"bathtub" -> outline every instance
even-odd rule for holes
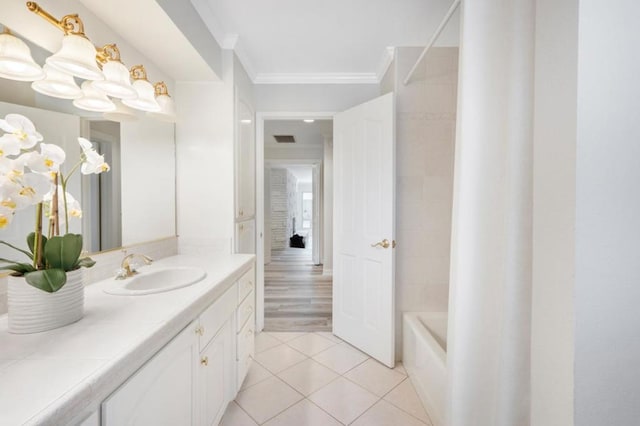
[[[408,374],[434,425],[439,426],[444,425],[446,388],[446,359],[447,313],[430,313],[417,312],[403,314],[403,363]]]

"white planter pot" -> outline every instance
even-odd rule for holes
[[[58,292],[48,293],[31,286],[26,281],[24,277],[8,276],[8,320],[9,332],[19,334],[36,333],[65,326],[81,319],[84,312],[84,293],[83,272],[81,268],[67,273],[67,282]]]

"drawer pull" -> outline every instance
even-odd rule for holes
[[[242,216],[244,215],[243,209],[240,209],[239,211],[239,215]]]
[[[201,365],[206,366],[208,366],[208,357],[206,356],[204,357],[202,357],[200,363],[201,361]]]
[[[241,223],[239,227],[240,231],[243,231],[244,229],[244,225],[242,224]]]
[[[196,326],[195,332],[197,335],[202,336],[204,335],[204,327],[202,326],[198,326],[197,328]]]

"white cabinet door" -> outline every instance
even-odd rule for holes
[[[233,320],[229,319],[200,355],[200,379],[201,383],[200,398],[200,407],[202,424],[207,426],[218,424],[222,417],[229,401],[234,398],[235,390],[235,360],[234,339],[235,335],[233,325]]]
[[[237,124],[236,129],[237,133],[236,138],[236,168],[235,172],[236,180],[236,218],[240,221],[253,218],[255,214],[255,132],[254,115],[249,106],[239,99],[237,102],[236,115]]]
[[[102,406],[102,424],[108,426],[138,425],[143,426],[153,425],[158,426],[193,425],[197,424],[195,407],[197,386],[198,352],[198,340],[194,331],[195,324],[191,324],[168,344],[105,401]]]
[[[251,254],[255,254],[255,220],[247,220],[242,222],[236,223],[236,253]]]

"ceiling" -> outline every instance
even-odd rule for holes
[[[285,148],[293,146],[299,147],[303,146],[308,147],[323,147],[324,141],[324,136],[332,136],[333,132],[333,121],[330,119],[320,120],[316,120],[312,123],[306,123],[301,119],[297,120],[269,120],[265,121],[264,131],[265,139],[265,147],[274,147]],[[289,144],[277,143],[272,135],[293,135],[296,140],[296,144]]]
[[[190,0],[217,41],[225,48],[234,49],[255,83],[378,83],[390,62],[389,46],[424,46],[433,34],[451,5],[452,0],[326,0],[320,1],[298,0]],[[440,37],[440,45],[457,45],[458,35],[457,15]]]

